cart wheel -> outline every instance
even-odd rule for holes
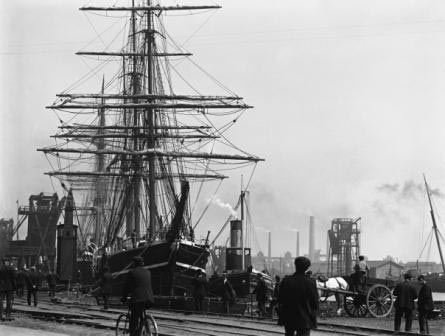
[[[344,297],[344,308],[347,314],[352,317],[365,317],[368,311],[365,298],[364,295],[360,294],[356,295],[346,294]]]
[[[380,284],[376,284],[371,287],[368,292],[366,298],[366,304],[368,309],[370,313],[373,317],[385,317],[389,315],[392,309],[393,305],[393,297],[391,292],[389,288],[385,286]]]

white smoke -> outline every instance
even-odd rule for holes
[[[216,205],[221,208],[226,209],[229,211],[232,216],[236,219],[238,218],[238,214],[237,213],[229,203],[225,203],[220,199],[217,197],[213,197],[208,201],[210,202],[215,205]]]

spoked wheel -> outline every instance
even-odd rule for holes
[[[128,315],[126,314],[120,314],[117,320],[115,329],[116,333],[116,336],[128,336],[129,334],[129,324]]]
[[[362,294],[354,295],[346,294],[344,297],[344,308],[347,314],[352,317],[363,317],[367,315],[368,309],[366,303],[365,296]]]
[[[158,331],[157,324],[155,320],[151,315],[147,314],[144,319],[144,323],[141,329],[141,331],[140,336],[156,336],[158,335]]]
[[[385,286],[380,284],[376,284],[371,287],[368,292],[366,298],[366,303],[368,310],[373,317],[385,317],[389,315],[392,309],[393,305],[393,297],[391,292],[389,288]]]

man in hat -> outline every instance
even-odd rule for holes
[[[139,256],[135,256],[133,259],[133,268],[128,272],[121,301],[125,301],[129,294],[131,298],[129,303],[130,311],[130,323],[129,321],[130,336],[137,336],[139,333],[139,325],[143,318],[143,313],[144,309],[148,308],[154,303],[154,299],[151,282],[151,272],[143,267],[144,263],[143,258]]]
[[[421,287],[420,288],[418,296],[418,300],[417,304],[419,325],[421,334],[429,333],[428,327],[428,323],[427,321],[429,313],[434,310],[434,307],[432,295],[432,291],[431,287],[427,284],[424,275],[418,275],[418,281]]]
[[[293,336],[296,331],[297,336],[310,336],[310,330],[317,327],[317,313],[319,305],[319,297],[315,282],[304,274],[311,265],[310,259],[304,257],[297,257],[294,262],[295,266],[295,272],[292,276],[287,276],[281,281],[278,300],[280,308],[279,324],[284,325],[286,336]]]
[[[37,306],[38,301],[37,294],[39,288],[41,284],[41,280],[39,274],[36,270],[36,266],[32,266],[28,275],[26,279],[27,285],[27,299],[28,305],[31,305],[31,297],[33,297],[33,300],[34,306]]]
[[[100,284],[103,301],[105,310],[108,310],[108,302],[109,298],[112,293],[112,281],[113,277],[111,272],[109,266],[105,266],[102,274],[100,280]]]
[[[409,332],[412,328],[413,311],[414,307],[414,301],[417,297],[417,293],[416,288],[412,285],[411,280],[412,276],[410,272],[404,273],[404,281],[397,284],[392,294],[397,297],[394,304],[395,310],[395,314],[394,327],[395,331],[400,331],[401,321],[402,316],[406,317],[405,318],[405,331]]]
[[[257,276],[257,283],[253,293],[256,294],[257,304],[258,302],[259,317],[265,317],[266,315],[266,311],[265,306],[267,298],[267,291],[268,289],[266,283],[262,277],[262,273],[258,273]]]
[[[193,294],[195,306],[195,310],[198,311],[203,311],[203,303],[204,299],[207,295],[208,286],[208,282],[205,273],[201,270],[199,270],[197,275],[193,280]]]
[[[13,297],[13,293],[16,288],[16,274],[14,268],[11,267],[8,259],[3,259],[0,268],[0,319],[2,320],[6,319],[10,320],[11,316]],[[3,301],[6,300],[6,305],[5,316],[3,316]]]
[[[276,275],[275,278],[275,282],[272,299],[270,306],[270,316],[273,317],[274,315],[275,310],[278,316],[279,309],[277,309],[280,286],[280,280],[281,282],[280,276]]]
[[[231,313],[230,312],[229,306],[234,304],[236,299],[236,293],[234,289],[227,276],[226,272],[221,273],[223,277],[223,281],[221,294],[224,311],[227,314]]]
[[[54,298],[55,297],[55,293],[57,281],[57,275],[50,269],[46,277],[47,282],[49,291],[49,296],[50,298]]]

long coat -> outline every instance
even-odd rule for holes
[[[233,287],[228,279],[224,279],[223,281],[223,285],[221,289],[221,296],[224,302],[227,301],[234,303],[236,296],[235,289],[234,291]]]
[[[254,290],[258,302],[265,302],[267,299],[267,291],[268,289],[265,281],[263,280],[265,279],[258,279],[257,284]]]
[[[39,288],[41,284],[41,278],[39,273],[35,271],[34,272],[30,271],[27,275],[26,280],[27,289],[30,290],[37,291]]]
[[[302,274],[296,273],[290,276],[287,276],[281,281],[278,299],[280,306],[280,321],[286,326],[301,330],[312,329],[317,327],[317,313],[319,306],[319,298],[317,289],[314,281]]]
[[[151,272],[143,267],[139,266],[130,270],[128,273],[124,288],[123,297],[126,297],[129,293],[131,296],[131,303],[145,302],[152,304],[154,303],[154,298],[152,289],[151,278]]]
[[[111,295],[112,293],[112,274],[109,272],[104,272],[101,277],[100,281],[100,285],[102,292],[103,295]]]
[[[432,296],[432,292],[431,287],[427,284],[423,284],[420,289],[419,291],[418,298],[418,310],[430,311],[434,310],[434,306]]]
[[[397,297],[394,304],[395,308],[407,309],[414,310],[414,301],[417,297],[417,291],[415,287],[408,281],[403,281],[405,282],[398,283],[393,291],[393,295]]]
[[[15,271],[12,267],[4,265],[0,267],[0,291],[8,292],[16,289],[16,275]]]
[[[203,276],[198,276],[200,277],[195,277],[193,280],[193,296],[199,298],[197,297],[202,298],[207,296],[208,287],[208,283],[207,279]]]

